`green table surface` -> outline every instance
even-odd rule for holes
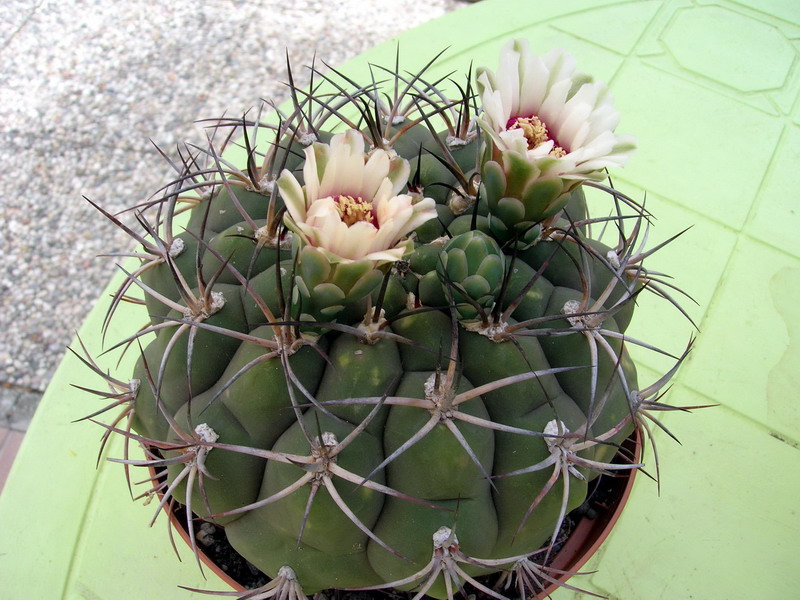
[[[647,196],[647,206],[658,218],[651,245],[693,224],[683,237],[654,257],[647,267],[672,273],[699,304],[685,304],[700,330],[695,349],[681,371],[667,401],[683,405],[718,403],[718,407],[665,418],[683,445],[660,435],[661,489],[645,477],[638,477],[630,502],[607,543],[588,565],[577,585],[618,600],[800,599],[800,299],[800,3],[796,0],[686,0],[602,1],[485,0],[399,36],[405,66],[422,65],[435,51],[450,47],[434,73],[465,69],[471,60],[495,68],[499,49],[511,37],[528,37],[537,53],[559,45],[575,54],[580,68],[609,82],[623,119],[618,131],[637,135],[640,148],[627,166],[614,173],[616,186],[635,197]],[[187,548],[178,563],[170,546],[163,517],[151,529],[147,525],[154,508],[130,501],[121,466],[105,462],[94,468],[101,431],[96,425],[73,422],[99,406],[69,384],[100,385],[69,355],[54,376],[22,446],[0,500],[0,599],[183,599],[207,597],[177,589],[178,584],[217,590],[226,588],[212,573],[204,580]],[[632,332],[678,354],[692,333],[688,322],[665,303],[643,298]],[[395,42],[377,47],[343,66],[349,75],[364,76],[369,62],[392,64]],[[92,352],[100,349],[99,333],[106,293],[80,330]],[[670,363],[649,353],[637,353],[645,385]],[[143,319],[139,313],[122,313],[109,337],[118,339]],[[576,596],[561,589],[552,598],[562,600]],[[119,456],[122,448],[114,443],[108,455]]]

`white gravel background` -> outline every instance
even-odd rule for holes
[[[131,0],[3,0],[0,8],[0,294],[0,425],[25,430],[35,403],[80,324],[114,271],[113,261],[95,257],[99,254],[130,249],[130,242],[81,198],[83,194],[113,212],[145,198],[169,177],[168,168],[148,140],[168,150],[187,140],[203,140],[197,119],[241,114],[264,98],[285,99],[285,53],[287,48],[295,66],[308,65],[314,53],[334,66],[403,31],[465,5],[459,0],[251,0],[161,1]]]

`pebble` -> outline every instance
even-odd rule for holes
[[[196,534],[196,538],[198,542],[204,546],[209,546],[215,542],[214,537],[216,533],[216,527],[212,524],[208,522],[203,522],[199,528]]]

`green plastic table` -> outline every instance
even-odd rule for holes
[[[405,66],[423,65],[432,52],[450,46],[436,73],[465,69],[471,59],[495,69],[499,49],[511,36],[528,37],[538,53],[560,45],[577,56],[579,67],[609,82],[623,119],[618,131],[637,135],[640,148],[626,168],[614,172],[616,186],[646,203],[658,219],[651,245],[693,224],[688,232],[653,258],[647,267],[679,275],[677,282],[699,302],[685,306],[701,330],[694,350],[678,376],[667,401],[682,405],[717,403],[718,407],[666,417],[682,445],[660,435],[661,487],[639,476],[628,506],[606,545],[588,564],[577,585],[616,599],[783,600],[800,597],[800,393],[800,201],[800,4],[795,0],[687,0],[603,1],[485,0],[399,36]],[[204,580],[187,548],[177,562],[167,537],[165,519],[147,528],[154,507],[131,502],[120,465],[104,462],[94,469],[101,431],[96,425],[71,422],[99,407],[92,398],[70,387],[70,383],[95,384],[73,357],[67,356],[55,375],[28,432],[0,500],[0,599],[47,599],[206,598],[177,588],[179,584],[213,590],[226,587],[211,574]],[[633,332],[678,354],[692,333],[688,322],[667,304],[642,296]],[[395,42],[377,47],[343,66],[350,75],[364,74],[368,62],[392,64]],[[94,353],[100,348],[99,334],[105,299],[87,319],[80,333]],[[650,353],[637,353],[645,384],[670,365]],[[110,336],[120,336],[142,316],[121,314]],[[561,589],[552,598],[564,600],[576,595]],[[120,444],[113,444],[108,455],[120,456]]]

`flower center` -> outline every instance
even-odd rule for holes
[[[524,135],[528,142],[528,149],[531,150],[552,139],[549,135],[546,124],[536,116],[534,115],[528,117],[513,117],[506,123],[506,130],[522,129]],[[566,151],[555,143],[554,139],[554,146],[549,154],[559,158],[566,155]]]
[[[377,218],[373,211],[373,206],[371,202],[365,202],[362,198],[343,195],[339,195],[334,198],[337,210],[341,219],[348,227],[358,222],[364,221],[372,224],[374,227],[379,228]]]

